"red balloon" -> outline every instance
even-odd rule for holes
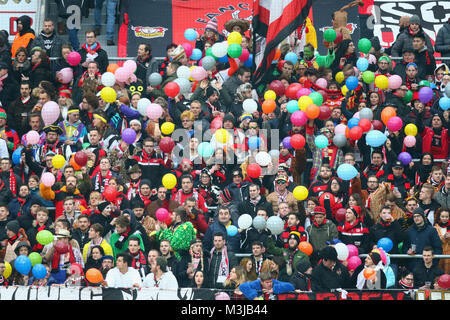
[[[365,118],[360,120],[358,124],[359,127],[362,128],[363,132],[367,132],[371,130],[372,124],[370,120]]]
[[[383,123],[381,121],[377,120],[374,120],[372,121],[373,129],[376,130],[382,131],[383,129]]]
[[[115,188],[116,187],[111,186],[107,185],[109,186],[106,186],[103,192],[103,195],[106,200],[110,202],[112,202],[114,201],[116,197],[117,191]]]
[[[323,103],[325,103],[327,101],[328,97],[327,93],[323,90],[319,90],[316,92],[318,92],[322,95],[323,99]]]
[[[69,248],[67,244],[63,241],[62,240],[58,240],[54,245],[55,250],[60,254],[64,254],[69,252]]]
[[[340,222],[344,221],[346,213],[346,209],[344,208],[341,208],[337,209],[337,210],[335,214],[335,219],[339,222]]]
[[[261,168],[259,164],[253,163],[254,164],[249,164],[247,167],[247,173],[249,177],[254,178],[259,178],[261,174]]]
[[[169,216],[164,222],[167,226],[171,226],[170,225],[172,221],[172,219],[170,215]]]
[[[219,116],[218,116],[212,120],[210,125],[210,129],[213,135],[215,132],[215,131],[221,128],[222,128],[223,123],[223,119]]]
[[[319,198],[319,202],[322,207],[325,207],[325,198],[327,195],[330,201],[330,207],[332,207],[336,204],[334,195],[328,192],[325,192],[321,194]]]
[[[363,129],[361,127],[357,126],[350,128],[349,135],[350,139],[355,140],[357,140],[361,138],[363,133]]]
[[[287,60],[281,60],[277,63],[277,67],[279,71],[282,71],[283,66],[286,61]]]
[[[173,149],[175,145],[174,140],[170,137],[165,137],[160,140],[159,147],[164,153],[170,153]]]
[[[291,138],[290,142],[292,147],[296,149],[302,149],[305,145],[306,142],[304,136],[300,134],[294,134]]]
[[[445,290],[450,288],[450,275],[448,274],[444,274],[439,277],[438,282],[439,287]]]
[[[81,275],[83,271],[81,266],[80,265],[76,263],[72,263],[69,268],[69,273],[72,275],[80,276]]]
[[[75,153],[74,158],[75,162],[80,166],[82,167],[86,165],[88,159],[86,153],[82,151],[79,151]]]
[[[322,120],[326,120],[330,118],[332,111],[328,106],[324,105],[323,105],[319,107],[319,111],[320,111],[318,119]]]
[[[341,32],[340,31],[336,31],[336,39],[334,41],[335,44],[339,44],[343,39],[343,36]]]
[[[168,83],[167,83],[165,87],[164,86],[164,91],[167,96],[173,98],[178,95],[180,91],[180,87],[179,86],[176,82],[172,81]]]
[[[272,81],[269,87],[269,89],[274,91],[276,93],[277,97],[280,97],[284,95],[286,90],[285,86],[283,84],[280,80],[275,80],[273,81]]]
[[[289,85],[285,92],[285,94],[288,98],[292,99],[297,100],[297,93],[303,86],[299,83],[294,83],[290,85]]]

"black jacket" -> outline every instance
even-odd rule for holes
[[[89,231],[88,233],[89,228],[84,234],[79,228],[77,228],[73,230],[72,238],[76,240],[78,243],[80,247],[80,250],[83,251],[84,245],[91,241],[91,239],[89,239]]]
[[[398,244],[404,241],[405,236],[405,232],[402,230],[401,226],[397,220],[396,220],[388,225],[384,225],[380,222],[370,228],[369,239],[370,237],[370,248],[377,244],[378,240],[382,238],[387,238],[391,239],[393,243],[393,247],[389,253],[394,254],[398,253]]]
[[[256,215],[258,210],[262,209],[266,210],[267,214],[269,217],[273,215],[273,209],[272,205],[268,202],[267,201],[265,196],[261,194],[261,198],[257,204],[255,206],[250,200],[242,202],[239,206],[238,206],[240,214],[248,214],[252,216],[253,219]]]
[[[311,276],[309,275],[304,274],[300,272],[296,272],[296,273],[292,275],[289,281],[295,287],[296,291],[297,289],[303,291],[309,291],[309,285],[311,281]]]
[[[43,59],[42,62],[36,65],[32,66],[32,69],[30,73],[30,79],[31,87],[32,89],[37,87],[41,81],[45,80],[53,83],[53,79],[52,74],[50,68],[50,63],[49,59]]]
[[[324,263],[322,261],[318,266],[314,268],[311,276],[312,282],[312,291],[328,292],[332,289],[341,288],[350,288],[350,277],[347,268],[343,266],[340,262],[336,262],[335,266],[332,270],[322,264]]]
[[[440,276],[440,275],[444,274],[443,270],[435,263],[433,261],[433,265],[429,268],[426,268],[423,261],[420,261],[417,265],[416,269],[414,271],[414,286],[417,288],[421,287],[425,285],[425,282],[430,282],[431,284],[431,288],[433,288],[434,280],[435,278]]]

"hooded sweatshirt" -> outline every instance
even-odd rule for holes
[[[29,53],[32,45],[33,39],[35,39],[35,33],[33,29],[31,29],[31,24],[32,22],[30,17],[25,15],[23,15],[17,19],[17,22],[21,22],[23,27],[21,31],[18,33],[16,35],[12,45],[11,52],[11,53],[14,58],[16,52],[19,47],[25,47]]]

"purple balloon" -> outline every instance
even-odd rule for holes
[[[129,144],[133,144],[136,138],[136,133],[133,129],[129,128],[127,128],[123,130],[122,134],[122,138],[125,143]]]
[[[291,141],[291,137],[289,136],[288,136],[284,138],[282,142],[284,147],[288,149],[292,149]]]
[[[407,152],[401,152],[398,156],[398,160],[400,161],[405,165],[409,165],[409,164],[412,160],[412,156]]]
[[[419,91],[418,95],[421,102],[426,104],[426,103],[430,102],[433,98],[433,90],[429,87],[422,87]]]

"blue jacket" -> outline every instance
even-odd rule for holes
[[[240,235],[238,232],[234,237],[230,237],[227,233],[225,226],[217,220],[209,226],[205,234],[203,241],[203,246],[205,250],[209,252],[213,246],[214,234],[220,232],[225,235],[226,244],[230,251],[235,252],[240,252]],[[232,222],[232,224],[238,227],[236,223]]]
[[[442,244],[435,228],[433,228],[430,224],[426,222],[424,226],[419,227],[415,224],[411,227],[407,229],[407,236],[403,246],[405,252],[411,247],[411,243],[416,245],[416,254],[422,254],[423,248],[427,246],[431,246],[434,250],[434,255],[442,254]]]
[[[261,280],[257,278],[257,280],[249,282],[245,282],[239,286],[239,290],[244,294],[247,299],[252,300],[262,294]],[[273,293],[277,295],[280,294],[295,290],[294,286],[288,282],[279,281],[274,279],[273,282]]]

